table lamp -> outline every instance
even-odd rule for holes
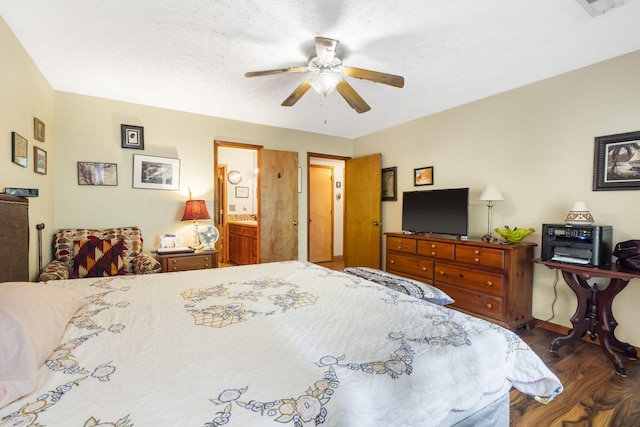
[[[492,229],[491,225],[492,219],[492,213],[493,201],[504,200],[504,199],[499,189],[494,185],[487,185],[481,194],[479,200],[488,202],[488,225],[487,234],[481,239],[484,241],[491,242],[497,240],[496,238],[492,236]]]
[[[209,214],[204,200],[187,200],[186,203],[184,214],[181,221],[194,221],[194,245],[195,249],[200,249],[201,245],[198,232],[198,220],[210,220],[211,218]]]

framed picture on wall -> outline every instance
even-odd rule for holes
[[[428,166],[430,167],[426,167],[418,168],[414,169],[414,186],[433,185],[434,183],[434,177],[433,166]]]
[[[123,124],[121,126],[121,130],[122,148],[140,149],[144,149],[144,131],[143,127]]]
[[[382,201],[397,201],[397,167],[390,167],[382,169]]]
[[[593,191],[610,190],[640,190],[640,131],[636,131],[620,134],[596,137],[595,142],[593,181]]]
[[[77,163],[78,185],[103,186],[118,186],[117,171],[117,163],[89,162],[79,161]]]
[[[39,119],[34,117],[34,138],[39,141],[41,142],[45,142],[45,124]]]
[[[180,172],[180,159],[142,155],[134,155],[133,170],[133,188],[171,190],[179,190]]]
[[[34,172],[41,174],[47,174],[47,155],[46,151],[34,145]]]
[[[23,137],[16,132],[12,132],[12,159],[13,163],[17,164],[23,167],[27,167],[28,159],[28,141]]]
[[[235,197],[238,198],[249,198],[249,187],[240,186],[236,186],[235,189]]]

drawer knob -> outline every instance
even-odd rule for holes
[[[475,251],[474,249],[474,254],[478,255],[480,252],[477,248]]]
[[[205,261],[209,261],[209,257],[204,257],[204,261],[207,262]]]
[[[493,286],[493,283],[490,281],[488,281],[486,282],[487,286]]]
[[[479,258],[474,258],[474,262],[478,263],[480,260]]]
[[[390,260],[390,264],[395,264],[395,260]]]
[[[398,247],[398,250],[402,250],[402,246],[400,244]]]
[[[423,266],[422,269],[422,271],[427,271],[427,268]]]
[[[487,303],[486,306],[486,308],[490,309],[492,308],[492,304],[491,303]]]
[[[444,277],[445,273],[444,271],[440,271],[439,273],[442,277],[443,275]]]
[[[437,247],[435,246],[437,245],[433,244],[432,243],[431,248],[435,248],[434,249]]]
[[[177,262],[176,258],[175,260],[174,258],[172,261],[173,264],[176,264]]]
[[[434,252],[433,250],[431,253],[431,256],[435,256],[436,254],[435,250]]]

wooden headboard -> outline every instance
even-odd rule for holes
[[[0,194],[0,282],[15,281],[29,281],[29,229],[28,206],[28,199],[24,198]]]

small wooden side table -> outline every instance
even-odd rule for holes
[[[217,250],[201,250],[190,253],[176,253],[158,254],[158,258],[162,266],[162,271],[167,272],[184,271],[214,268],[218,268],[217,254]]]
[[[614,331],[618,324],[615,319],[612,312],[612,304],[614,297],[624,289],[631,279],[640,279],[640,272],[613,265],[594,267],[534,259],[534,262],[547,266],[548,268],[560,270],[565,281],[577,296],[578,302],[576,311],[571,319],[573,328],[567,336],[557,338],[552,342],[550,352],[557,352],[562,345],[570,343],[579,339],[589,332],[592,341],[598,337],[602,350],[614,365],[616,373],[625,378],[626,370],[622,359],[616,351],[623,353],[628,359],[636,360],[637,356],[635,348],[629,344],[619,341],[615,336]],[[586,281],[591,278],[606,278],[610,279],[608,286],[598,289],[597,284],[591,285]]]

